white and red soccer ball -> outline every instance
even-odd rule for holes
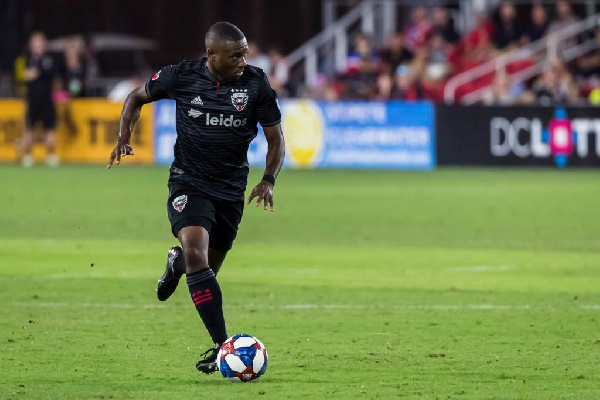
[[[266,347],[256,338],[246,334],[239,334],[227,339],[221,346],[217,358],[217,364],[222,375],[227,379],[235,381],[247,382],[255,380],[262,376],[266,370],[268,357]]]

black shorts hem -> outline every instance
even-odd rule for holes
[[[207,232],[210,232],[213,222],[210,218],[202,216],[193,216],[188,218],[185,218],[175,223],[172,227],[172,232],[175,237],[177,237],[180,230],[186,227],[193,226],[200,226],[207,230]]]

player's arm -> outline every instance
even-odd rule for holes
[[[248,199],[248,205],[255,197],[257,207],[263,202],[265,211],[268,203],[271,212],[274,212],[273,189],[275,180],[283,164],[285,153],[285,144],[280,122],[276,125],[263,127],[264,132],[268,145],[268,149],[266,157],[266,166],[264,172],[263,178],[259,184],[254,187]]]
[[[274,211],[273,196],[273,189],[276,178],[282,166],[284,160],[285,150],[284,138],[281,127],[281,113],[275,92],[271,87],[267,77],[263,75],[258,92],[258,99],[257,114],[259,123],[262,125],[265,136],[268,143],[268,149],[266,159],[266,166],[263,178],[259,184],[254,187],[247,201],[248,205],[256,197],[256,207],[263,201],[265,211],[268,204],[272,213]]]
[[[110,169],[115,161],[119,165],[122,156],[133,155],[134,151],[130,144],[131,135],[135,124],[139,118],[141,113],[141,109],[143,105],[149,103],[151,101],[146,92],[145,85],[140,85],[131,92],[127,97],[124,103],[120,118],[119,132],[117,142],[117,144],[111,153],[107,168]]]
[[[142,105],[162,99],[169,98],[174,98],[177,75],[177,66],[172,65],[163,68],[155,74],[144,84],[134,89],[126,98],[121,114],[117,144],[111,154],[107,169],[110,169],[114,161],[119,164],[122,156],[133,155],[134,151],[129,143],[134,126],[140,116]]]

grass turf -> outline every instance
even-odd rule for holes
[[[155,300],[155,284],[164,267],[167,248],[173,244],[165,211],[167,169],[155,167],[118,167],[110,171],[92,167],[32,168],[0,167],[0,276],[0,359],[2,374],[0,389],[3,398],[217,398],[391,398],[599,398],[598,360],[600,356],[600,243],[597,212],[600,184],[596,170],[439,169],[431,172],[338,171],[284,171],[276,186],[274,215],[248,206],[236,244],[220,275],[229,333],[250,333],[262,339],[269,351],[269,367],[262,381],[252,384],[230,384],[218,375],[200,376],[193,368],[199,353],[211,344],[183,285],[166,304]],[[250,183],[260,178],[260,171],[252,171]]]

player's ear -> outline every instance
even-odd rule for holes
[[[209,59],[214,62],[215,53],[213,49],[211,48],[207,48],[207,54]]]

